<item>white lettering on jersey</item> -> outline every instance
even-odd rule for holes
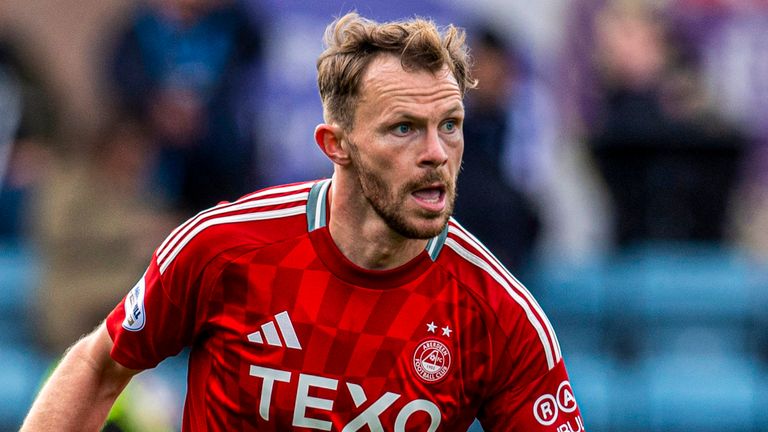
[[[319,398],[309,396],[309,387],[318,387],[332,390],[336,390],[338,385],[338,380],[307,374],[299,374],[299,380],[295,404],[293,420],[293,426],[309,428],[330,431],[332,426],[332,422],[308,418],[305,416],[307,407],[319,409],[327,411],[331,411],[333,406],[333,400]]]
[[[558,387],[556,395],[549,394],[545,394],[539,397],[535,402],[533,408],[533,412],[534,416],[539,423],[545,426],[550,426],[556,422],[560,412],[567,413],[571,413],[575,411],[578,406],[569,381],[564,379]],[[580,432],[584,430],[583,420],[579,415],[574,419],[576,430],[569,419],[566,423],[561,424],[556,428],[557,432]]]
[[[311,408],[328,411],[333,411],[334,400],[309,396],[311,386],[336,391],[338,387],[338,380],[309,374],[299,373],[298,386],[294,405],[293,426],[321,430],[331,430],[332,422],[305,417],[307,408]],[[387,392],[343,427],[342,431],[347,432],[359,431],[367,426],[371,430],[385,430],[379,416],[389,408],[402,396],[391,392]],[[262,419],[269,422],[269,413],[275,381],[291,383],[293,373],[287,371],[251,365],[250,370],[250,376],[262,378],[261,399],[259,403],[259,412]],[[430,416],[431,422],[428,431],[433,432],[437,430],[442,417],[439,409],[433,402],[422,399],[416,399],[405,405],[397,415],[394,427],[395,432],[405,431],[405,426],[410,416],[419,411],[423,411]],[[351,383],[346,383],[346,387],[357,408],[363,405],[368,399],[362,386]]]
[[[397,416],[395,424],[395,431],[405,431],[406,424],[411,415],[418,411],[423,411],[430,415],[431,422],[427,432],[435,432],[440,424],[441,414],[437,406],[433,403],[429,401],[421,399],[416,399],[404,406]]]
[[[565,423],[558,426],[557,428],[557,432],[584,432],[585,430],[583,420],[579,415],[574,420],[575,425],[575,429],[570,420]]]
[[[556,421],[558,414],[558,409],[555,397],[549,394],[545,394],[537,399],[534,404],[534,416],[539,423],[545,426],[551,425]]]
[[[558,405],[561,411],[568,413],[573,412],[577,408],[577,404],[569,381],[563,381],[558,388],[557,395],[557,399]]]
[[[371,431],[384,430],[384,428],[380,421],[379,416],[397,400],[401,395],[388,391],[364,411],[347,424],[341,432],[351,432],[360,430],[367,425]],[[347,385],[356,407],[360,407],[367,399],[362,387],[356,384],[347,383]]]
[[[275,381],[290,382],[291,374],[292,373],[275,369],[259,367],[260,366],[250,365],[250,375],[261,377],[263,380],[261,396],[259,407],[259,411],[260,415],[265,421],[269,421],[269,411],[272,395],[273,386]]]

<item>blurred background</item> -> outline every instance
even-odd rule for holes
[[[324,28],[333,18],[353,9],[378,21],[426,15],[441,25],[455,23],[467,29],[480,87],[466,98],[465,156],[455,217],[485,242],[542,303],[557,331],[586,426],[593,431],[768,431],[768,90],[768,0],[503,0],[453,1],[143,0],[2,0],[0,6],[0,431],[17,430],[41,382],[65,348],[98,324],[142,274],[155,247],[176,224],[200,210],[266,185],[329,176],[332,168],[313,144],[313,128],[323,120],[315,83],[315,64]],[[178,431],[184,388],[184,354],[136,378],[113,412],[110,431]]]

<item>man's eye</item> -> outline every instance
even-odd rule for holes
[[[399,135],[405,135],[409,133],[412,129],[410,125],[408,124],[399,124],[394,128],[394,132]]]
[[[450,120],[443,123],[442,128],[444,132],[448,132],[449,133],[455,131],[457,127],[457,124],[455,120]]]

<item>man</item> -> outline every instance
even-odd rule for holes
[[[551,325],[532,297],[451,215],[463,148],[463,93],[475,85],[470,76],[463,32],[450,26],[441,33],[430,22],[419,20],[379,24],[349,13],[332,24],[325,35],[328,47],[318,60],[319,84],[326,122],[316,127],[315,141],[335,165],[332,179],[267,189],[201,213],[174,231],[158,249],[146,273],[100,328],[73,346],[41,393],[28,418],[24,430],[97,430],[115,398],[134,374],[191,345],[187,399],[184,416],[184,430],[324,430],[345,431],[466,430],[476,416],[488,430],[529,431],[583,430],[582,422]]]

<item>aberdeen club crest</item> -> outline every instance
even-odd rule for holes
[[[417,375],[424,381],[428,383],[433,383],[439,381],[447,375],[451,365],[451,353],[448,347],[442,342],[436,339],[427,339],[420,343],[415,350],[413,357],[413,368]]]

